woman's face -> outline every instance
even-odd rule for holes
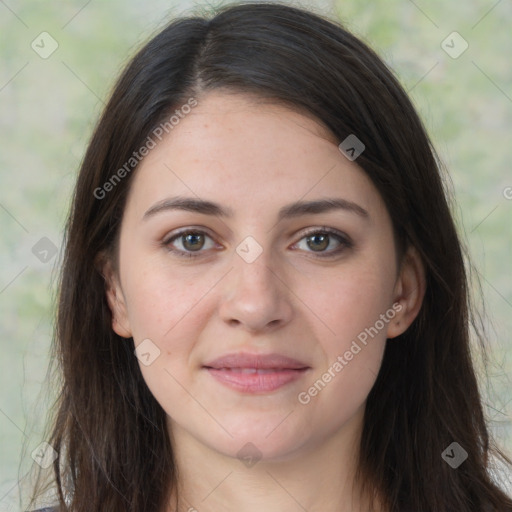
[[[393,337],[407,329],[419,306],[411,303],[419,272],[413,256],[398,270],[391,220],[377,190],[356,162],[345,157],[337,147],[338,142],[313,119],[276,105],[258,103],[247,96],[216,92],[207,94],[142,161],[133,179],[121,226],[118,272],[105,271],[109,281],[108,298],[113,314],[113,329],[122,336],[134,338],[142,374],[149,388],[168,415],[171,432],[187,436],[219,452],[235,457],[242,449],[259,451],[262,457],[279,459],[315,447],[326,439],[360,426],[365,402],[378,374],[387,337]],[[173,205],[179,196],[182,205]]]

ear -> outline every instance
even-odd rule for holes
[[[107,300],[112,316],[112,329],[120,336],[126,338],[132,337],[132,334],[128,317],[126,303],[117,273],[113,267],[111,259],[103,254],[97,256],[95,265],[97,269],[101,274],[105,280],[105,291]]]
[[[387,338],[393,338],[400,335],[408,329],[420,311],[425,293],[426,285],[425,272],[423,262],[417,250],[411,245],[407,250],[403,258],[398,277],[395,285],[394,296],[394,304],[393,309],[397,312],[394,318],[388,325]]]

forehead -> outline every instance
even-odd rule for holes
[[[270,103],[251,96],[221,92],[211,92],[202,97],[199,102],[142,160],[133,178],[128,205],[140,211],[170,195],[194,196],[230,205],[231,209],[251,214],[278,209],[285,203],[341,194],[344,199],[359,202],[363,208],[378,207],[380,199],[374,186],[361,168],[340,153],[337,139],[322,123],[310,116],[280,104]]]

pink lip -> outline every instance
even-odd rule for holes
[[[245,368],[268,369],[301,369],[308,368],[308,365],[295,359],[278,354],[273,353],[269,354],[253,354],[241,352],[239,353],[233,353],[225,355],[205,364],[204,366],[216,369],[229,368]]]
[[[221,383],[240,392],[255,393],[270,392],[300,378],[311,367],[297,360],[277,354],[269,354],[263,355],[243,353],[234,353],[216,359],[203,366],[210,374]]]

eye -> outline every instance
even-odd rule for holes
[[[331,228],[323,227],[321,229],[315,228],[306,233],[306,235],[295,245],[297,246],[301,244],[302,240],[306,240],[305,246],[300,247],[298,248],[304,250],[307,252],[317,253],[318,257],[324,257],[324,258],[337,256],[343,251],[354,246],[349,237],[343,233]],[[334,239],[338,245],[332,250],[327,251],[325,250],[331,246]]]
[[[353,243],[347,235],[331,228],[323,227],[321,228],[315,228],[306,233],[293,247],[301,245],[302,240],[306,240],[305,247],[297,247],[301,250],[316,253],[318,257],[325,258],[337,256],[346,249],[353,247]],[[217,247],[212,238],[203,230],[187,228],[165,239],[162,243],[165,248],[179,257],[190,258],[199,257],[203,251]],[[333,246],[333,239],[337,244],[335,248],[327,251],[326,249]],[[205,239],[212,241],[209,245],[205,243]]]
[[[166,238],[163,242],[163,245],[170,251],[181,257],[192,258],[199,256],[199,254],[193,254],[204,252],[200,250],[205,247],[205,238],[211,239],[212,243],[207,249],[212,249],[215,245],[210,236],[205,232],[201,230],[188,229],[174,234],[170,238]],[[181,247],[182,248],[177,248],[172,245],[176,239]]]

